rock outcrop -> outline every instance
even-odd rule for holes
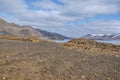
[[[74,49],[85,52],[99,55],[103,54],[110,55],[118,55],[116,56],[120,55],[120,46],[119,45],[115,45],[107,43],[97,42],[91,39],[79,38],[78,39],[74,39],[70,41],[68,41],[68,42],[64,44],[64,46],[69,48]]]

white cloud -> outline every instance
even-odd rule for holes
[[[20,24],[28,24],[42,28],[44,28],[43,27],[52,31],[54,31],[66,34],[67,35],[72,34],[77,36],[77,34],[91,32],[98,32],[97,30],[101,31],[102,32],[120,32],[120,21],[115,20],[113,21],[112,19],[108,21],[99,21],[99,20],[84,24],[85,25],[76,25],[76,21],[83,20],[87,19],[85,18],[93,17],[97,15],[103,15],[120,13],[120,0],[68,0],[58,0],[63,4],[58,4],[54,2],[51,0],[39,0],[31,2],[31,6],[26,3],[25,0],[0,0],[0,17],[2,17],[6,19],[11,22],[16,22]],[[7,13],[9,16],[6,17],[1,15],[1,13]],[[72,21],[72,26],[68,28],[68,24],[71,24]],[[31,7],[35,7],[38,9],[31,9]],[[72,32],[73,30],[73,34]],[[53,28],[55,29],[52,29]],[[58,30],[60,31],[57,31]]]
[[[65,4],[64,9],[64,13],[69,13],[67,15],[71,13],[71,14],[74,13],[83,15],[87,14],[88,16],[92,15],[103,14],[110,14],[119,12],[119,7],[118,0],[114,0],[114,2],[111,0],[69,0],[69,3],[68,0],[60,0]]]
[[[113,33],[118,32],[119,34],[120,30],[120,20],[108,20],[110,21],[97,20],[98,21],[94,21],[83,25],[81,25],[91,30],[93,30],[93,32],[96,31],[98,31],[98,33],[101,32],[112,32]]]
[[[0,6],[0,12],[6,12],[16,14],[22,14],[27,11],[27,6],[24,1],[25,0],[0,0],[0,4],[1,8]]]
[[[44,9],[49,9],[56,10],[61,8],[63,6],[55,3],[51,0],[40,0],[42,1],[37,1],[32,3],[33,6],[38,7]]]

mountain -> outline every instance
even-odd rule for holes
[[[115,33],[117,34],[88,34],[82,37],[84,38],[97,40],[120,40],[120,33]]]
[[[41,39],[57,40],[61,40],[68,39],[70,38],[56,33],[48,32],[43,30],[32,28],[32,26],[27,25],[21,26],[13,23],[9,23],[5,21],[2,19],[0,19],[0,35],[5,35],[20,36],[34,36]]]

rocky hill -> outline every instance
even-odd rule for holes
[[[120,33],[115,33],[117,34],[88,34],[82,37],[84,38],[97,40],[120,40]]]
[[[68,41],[68,42],[64,44],[64,46],[69,48],[79,50],[77,51],[87,52],[89,54],[99,55],[103,54],[108,55],[113,55],[117,56],[120,55],[120,46],[118,45],[109,44],[107,43],[97,42],[93,40],[89,39],[81,38],[77,38],[79,39],[74,39],[70,41]]]
[[[0,20],[0,35],[5,35],[20,36],[34,36],[38,38],[43,39],[58,40],[62,40],[70,38],[65,36],[55,33],[53,33],[38,29],[32,28],[32,27],[27,25],[25,26],[21,26],[13,23],[9,23],[1,19]]]

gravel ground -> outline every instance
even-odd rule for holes
[[[40,42],[36,43],[28,42],[21,42],[4,40],[0,40],[0,80],[120,80],[120,57],[109,55],[89,55],[88,53],[84,52],[82,52],[72,49],[65,48],[61,45],[56,43],[50,42]]]

